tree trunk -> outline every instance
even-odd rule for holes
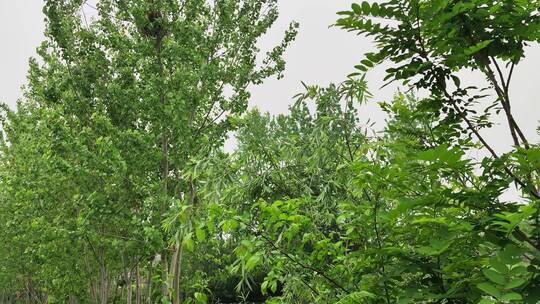
[[[174,289],[174,299],[173,304],[181,304],[180,283],[181,279],[182,261],[183,251],[183,247],[180,243],[177,248],[176,260],[175,264],[174,275],[173,283]]]
[[[164,297],[168,297],[168,284],[167,286],[168,278],[168,267],[166,249],[162,251],[161,261],[162,267],[162,272],[161,276],[162,282],[162,296]]]
[[[100,265],[100,287],[99,285],[100,300],[101,304],[107,304],[108,302],[108,275],[106,267],[102,261],[102,265]]]
[[[95,283],[92,279],[89,284],[89,292],[92,303],[97,303],[98,301],[97,302],[96,288]]]
[[[114,291],[113,295],[112,299],[113,298],[111,303],[116,303],[116,300],[118,296],[118,289],[120,288],[119,286],[119,282],[121,278],[122,280],[122,277],[120,277],[120,278],[116,280],[115,288]],[[122,291],[123,290],[119,291],[122,292]]]
[[[127,304],[132,304],[132,292],[133,294],[132,285],[132,279],[131,277],[132,275],[130,270],[129,270],[125,272],[125,277],[127,293],[126,301],[127,299]]]
[[[136,304],[141,304],[141,289],[140,282],[141,284],[140,273],[140,269],[139,264],[137,264],[136,269]]]
[[[154,266],[150,265],[148,270],[147,285],[147,304],[152,304],[152,281],[153,267]]]
[[[168,196],[169,161],[169,139],[168,128],[163,125],[161,127],[161,146],[162,154],[161,165],[162,183],[164,198],[161,202],[160,209],[160,225],[163,218],[163,216],[166,210],[166,200]],[[155,37],[155,46],[157,61],[159,68],[159,80],[164,82],[164,64],[162,58],[162,47],[163,37],[159,35]],[[162,296],[168,297],[168,292],[167,279],[168,274],[167,263],[167,253],[166,248],[161,252],[162,264]],[[158,88],[158,92],[161,106],[165,106],[166,102],[165,97],[165,92],[163,84],[162,82]]]
[[[70,295],[69,298],[69,304],[76,304],[77,302],[76,297],[74,295]]]

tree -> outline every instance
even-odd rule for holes
[[[484,171],[483,181],[499,177],[499,182],[491,184],[489,190],[498,189],[499,193],[511,187],[505,180],[510,180],[521,190],[524,200],[518,204],[505,202],[493,197],[489,211],[483,220],[489,233],[499,230],[502,224],[506,236],[499,236],[498,246],[508,242],[514,243],[533,256],[537,256],[540,245],[538,177],[537,159],[538,145],[531,144],[518,124],[511,110],[510,87],[514,68],[523,58],[525,45],[539,41],[540,37],[538,12],[540,5],[539,1],[440,1],[394,0],[371,4],[366,2],[353,5],[351,11],[340,12],[344,16],[336,24],[345,29],[373,36],[378,48],[376,53],[368,53],[357,69],[364,70],[386,60],[394,65],[387,72],[386,80],[410,83],[414,88],[430,90],[430,98],[424,99],[415,107],[436,113],[437,124],[434,128],[452,139],[451,145],[467,150],[468,136],[474,136],[490,155],[482,160],[480,167]],[[513,142],[513,151],[504,155],[499,155],[480,133],[481,129],[493,125],[490,116],[493,109],[503,112],[507,120],[509,133]],[[478,70],[484,74],[489,86],[482,89],[463,85],[455,73],[465,69]],[[481,108],[484,112],[478,115],[476,107],[486,103],[486,90],[492,91],[497,99]],[[502,293],[495,293],[496,288],[487,288],[483,285],[478,285],[482,290],[501,301]],[[535,286],[537,278],[533,275],[528,288]],[[536,273],[536,263],[534,258],[531,264],[531,272]],[[464,187],[475,187],[470,183],[464,183]]]
[[[479,162],[462,151],[474,145],[466,141],[459,146],[447,136],[448,129],[439,127],[438,115],[411,96],[399,95],[390,103],[381,104],[390,117],[382,135],[369,138],[358,122],[354,109],[343,112],[347,94],[343,84],[325,89],[310,88],[303,98],[313,97],[316,113],[312,114],[302,98],[291,110],[291,115],[274,118],[254,112],[249,114],[239,132],[239,150],[229,157],[206,160],[216,173],[205,180],[209,189],[200,190],[217,203],[222,219],[220,225],[230,242],[236,243],[237,260],[232,269],[243,275],[244,288],[255,290],[260,286],[263,291],[274,295],[276,302],[380,303],[409,302],[435,303],[442,301],[450,303],[477,303],[485,293],[502,301],[536,301],[537,276],[534,267],[534,249],[511,235],[513,228],[530,232],[530,218],[536,210],[531,205],[500,199],[501,193],[510,186],[502,171],[494,171],[489,161]],[[250,278],[252,272],[256,277],[261,270],[267,273],[263,282]],[[365,86],[360,86],[359,94],[350,95],[353,100],[365,93]]]
[[[154,272],[161,273],[159,298],[179,303],[183,297],[180,286],[184,237],[190,233],[189,225],[162,228],[167,218],[179,208],[196,207],[196,181],[186,176],[185,170],[192,159],[222,145],[228,131],[234,127],[230,119],[246,110],[249,94],[248,85],[261,83],[265,78],[281,74],[284,68],[282,53],[295,36],[296,25],[292,24],[282,43],[268,53],[261,68],[257,66],[257,41],[277,18],[276,0],[223,1],[188,0],[184,1],[100,1],[97,7],[97,17],[89,23],[81,9],[85,1],[45,1],[44,11],[47,18],[46,40],[38,50],[43,63],[32,60],[26,102],[19,104],[16,112],[8,111],[3,125],[4,135],[2,158],[4,197],[2,203],[8,217],[18,214],[14,219],[15,223],[28,221],[28,226],[5,227],[11,229],[9,243],[18,241],[14,235],[24,236],[21,245],[25,255],[17,257],[20,262],[47,272],[38,274],[32,270],[17,272],[35,282],[36,294],[50,296],[49,301],[71,301],[87,299],[107,303],[120,297],[117,290],[140,303],[142,294],[141,270],[148,278],[144,284],[148,302],[156,301],[152,287]],[[56,281],[57,272],[69,278],[68,268],[78,272],[79,282],[72,281],[73,291]],[[47,247],[43,256],[36,247]]]
[[[353,5],[351,11],[340,12],[346,16],[338,21],[337,25],[345,29],[373,36],[378,46],[378,52],[366,54],[366,58],[357,68],[364,71],[375,64],[385,61],[391,61],[396,66],[389,68],[385,80],[402,81],[420,89],[428,89],[433,97],[433,110],[440,114],[441,119],[448,123],[454,122],[457,131],[465,130],[475,136],[496,160],[499,156],[480,134],[479,129],[491,125],[489,118],[492,108],[502,109],[508,121],[508,126],[515,148],[529,149],[529,142],[512,114],[509,90],[514,68],[523,58],[525,45],[540,40],[538,10],[540,5],[538,1],[481,1],[442,1],[395,0],[371,5],[367,2]],[[455,73],[464,69],[480,70],[484,75],[497,98],[495,102],[486,107],[482,115],[478,115],[472,106],[481,102],[485,95],[473,95],[477,88],[470,86],[463,86]],[[534,199],[538,199],[539,195],[533,180],[513,173],[508,166],[504,169],[525,192]],[[387,19],[393,23],[386,25],[377,21],[381,18]],[[508,67],[508,75],[504,73],[504,66]]]
[[[256,293],[261,285],[263,293],[280,297],[281,301],[305,303],[329,302],[342,292],[353,286],[355,278],[353,273],[344,274],[345,268],[339,263],[334,263],[326,246],[334,241],[340,228],[336,219],[340,212],[340,202],[349,198],[346,164],[354,157],[361,154],[361,147],[366,141],[366,136],[359,124],[355,107],[368,96],[363,79],[351,79],[341,84],[328,87],[306,86],[307,93],[298,95],[290,116],[281,115],[274,118],[255,111],[243,117],[237,136],[239,143],[237,151],[231,156],[219,156],[202,161],[201,168],[211,168],[213,173],[205,179],[206,187],[200,190],[216,204],[221,216],[220,227],[229,237],[227,241],[235,243],[237,260],[231,270],[244,276],[238,287]],[[262,282],[257,279],[259,271],[267,272],[266,278]],[[312,105],[316,109],[314,114],[309,111]]]

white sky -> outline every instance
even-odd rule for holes
[[[344,80],[346,75],[354,71],[353,66],[362,59],[362,54],[372,48],[370,40],[339,29],[329,27],[337,18],[336,12],[350,7],[352,0],[280,0],[280,18],[273,29],[261,42],[261,49],[268,49],[280,39],[283,32],[291,20],[297,20],[302,25],[297,39],[286,54],[287,68],[284,79],[280,80],[270,79],[264,84],[252,90],[251,106],[256,106],[263,111],[274,113],[285,113],[292,100],[291,97],[302,90],[301,81],[311,84],[323,85]],[[35,55],[35,48],[43,38],[43,29],[42,0],[0,0],[0,36],[3,42],[0,48],[0,101],[13,105],[21,95],[20,87],[24,84],[28,65],[28,58]],[[537,99],[540,94],[540,86],[537,78],[540,65],[540,47],[534,46],[528,49],[527,58],[516,70],[511,91],[514,112],[518,121],[531,140],[538,143],[539,137],[536,132],[540,116],[540,104]],[[390,100],[397,87],[390,87],[380,90],[384,73],[384,68],[378,68],[368,74],[368,79],[374,98],[374,102],[360,111],[364,121],[370,118],[381,126],[385,118],[376,105],[375,101]],[[485,132],[488,139],[499,151],[507,150],[511,143],[503,120],[501,125]],[[480,75],[463,73],[462,83],[482,84],[484,80]]]

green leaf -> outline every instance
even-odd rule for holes
[[[188,233],[184,238],[182,242],[182,246],[188,251],[192,252],[194,250],[194,246],[195,246],[194,242],[191,236],[191,233]]]
[[[481,290],[492,296],[496,297],[496,298],[500,297],[501,293],[498,289],[489,283],[486,282],[484,283],[477,284],[477,287]]]
[[[500,285],[504,285],[506,283],[505,278],[504,276],[492,269],[483,269],[482,271],[487,278],[491,281],[495,283]]]
[[[525,266],[521,265],[517,265],[513,267],[512,268],[509,272],[509,275],[514,276],[519,276],[526,275],[528,272],[527,268]]]
[[[477,44],[466,49],[465,49],[464,53],[467,55],[471,55],[476,53],[485,48],[494,41],[492,40],[488,40],[477,43]]]
[[[365,72],[369,71],[368,70],[368,68],[366,66],[362,65],[355,65],[354,67],[359,70]]]
[[[373,62],[369,61],[371,60],[365,59],[361,61],[362,64],[368,67],[372,67],[374,66]]]
[[[371,14],[371,9],[370,5],[367,1],[363,1],[361,5],[362,5],[362,9],[363,13],[367,15]]]
[[[207,303],[208,299],[206,295],[207,294],[199,293],[201,292],[196,292],[195,291],[194,296],[198,303]]]
[[[459,88],[461,84],[461,82],[459,78],[460,77],[454,76],[456,75],[451,75],[451,77],[456,87]]]
[[[362,9],[360,5],[356,3],[354,3],[351,5],[353,12],[359,15],[363,14],[362,13]]]
[[[228,233],[237,228],[239,225],[238,221],[237,221],[233,219],[229,219],[231,220],[226,220],[221,223],[222,228],[225,233]]]
[[[378,60],[378,58],[376,54],[372,53],[366,53],[365,55],[367,59],[371,61],[372,62],[377,62]]]
[[[342,15],[349,16],[353,15],[351,11],[341,11],[337,12],[338,15]]]
[[[197,227],[195,232],[196,234],[197,240],[200,241],[204,241],[206,238],[206,233],[204,229]]]
[[[401,200],[400,198],[398,205],[392,210],[389,213],[390,218],[394,219],[403,214],[417,207],[424,206],[430,203],[430,200],[425,198],[412,199],[406,198],[402,198]],[[421,221],[420,219],[417,221]]]
[[[508,265],[512,265],[520,262],[520,258],[521,256],[522,250],[513,245],[507,245],[498,255],[502,262],[503,262]]]
[[[261,292],[264,294],[262,295],[266,294],[267,286],[268,288],[269,281],[265,280],[261,285]]]
[[[271,293],[275,293],[277,290],[277,281],[272,281],[270,285],[270,290],[273,292]]]
[[[509,268],[503,263],[496,258],[494,257],[490,259],[489,264],[492,267],[500,273],[504,274],[508,272]]]
[[[251,270],[255,268],[259,263],[262,259],[260,255],[256,254],[250,257],[246,263],[246,268],[249,270]]]
[[[349,294],[340,299],[338,302],[334,303],[335,304],[346,304],[365,303],[367,299],[376,299],[377,296],[375,294],[365,291],[358,291]]]
[[[373,3],[371,6],[371,14],[374,16],[378,16],[379,14],[379,4],[377,3]]]
[[[523,299],[521,295],[516,293],[507,293],[501,297],[502,300],[511,301],[521,301]]]
[[[526,280],[521,278],[516,278],[518,279],[512,279],[509,283],[505,285],[505,289],[511,289],[516,288],[522,286],[525,282],[526,284]]]

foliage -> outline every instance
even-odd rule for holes
[[[265,59],[258,58],[257,40],[277,19],[276,0],[99,1],[97,18],[88,24],[79,12],[83,1],[46,1],[47,39],[39,49],[42,61],[32,60],[26,97],[15,110],[3,110],[0,164],[0,255],[0,301],[35,303],[221,303],[225,302],[292,303],[536,303],[540,301],[540,146],[528,139],[512,113],[510,87],[514,69],[523,59],[525,46],[540,40],[540,1],[439,0],[391,0],[353,4],[350,10],[341,12],[336,26],[373,38],[376,46],[343,82],[325,87],[304,84],[305,91],[296,96],[288,114],[274,116],[247,109],[250,86],[284,70],[283,53],[297,34],[293,23],[280,44]],[[372,102],[364,74],[381,63],[389,64],[385,81],[400,81],[407,93],[397,93],[393,100],[378,103],[388,119],[379,133],[363,123],[362,105]],[[482,135],[483,130],[491,127],[498,112],[504,115],[513,145],[506,154],[499,154]],[[487,85],[479,88],[464,84],[458,76],[466,70],[484,74]],[[223,142],[232,130],[239,144],[231,154],[222,150]]]
[[[191,161],[222,145],[227,133],[234,128],[233,119],[247,109],[248,87],[274,75],[280,76],[284,68],[283,53],[295,36],[297,26],[293,23],[281,43],[268,53],[263,66],[256,66],[259,50],[256,43],[278,17],[276,0],[219,1],[192,0],[182,1],[115,1],[103,0],[98,2],[96,18],[89,22],[81,9],[90,7],[84,0],[45,1],[46,39],[38,50],[41,60],[32,60],[25,100],[13,111],[6,109],[2,127],[4,136],[1,155],[2,211],[3,251],[9,251],[1,265],[11,268],[5,288],[14,293],[24,286],[27,301],[71,302],[75,301],[109,303],[125,298],[140,301],[143,296],[151,302],[179,302],[184,298],[204,299],[204,286],[195,287],[199,280],[182,272],[182,256],[194,251],[194,236],[204,240],[201,225],[196,219],[198,211],[196,184],[189,171]],[[13,278],[19,285],[7,285]]]

